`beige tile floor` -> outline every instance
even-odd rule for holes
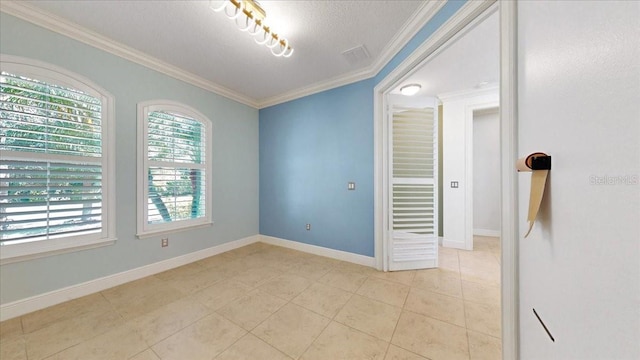
[[[133,359],[137,360],[260,359],[446,359],[500,359],[500,251],[498,238],[475,237],[476,250],[472,252],[441,248],[439,269],[385,273],[361,266],[260,243],[254,244],[168,271],[0,323],[0,359]]]

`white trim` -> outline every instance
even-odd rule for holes
[[[140,51],[113,40],[63,18],[23,2],[3,0],[0,3],[0,11],[32,23],[36,25],[120,57],[154,70],[179,80],[212,92],[243,104],[256,108],[258,106],[256,100],[241,94],[165,62]]]
[[[518,185],[516,173],[514,169],[518,151],[517,110],[517,3],[513,1],[501,1],[500,6],[500,40],[501,84],[500,88],[501,156],[501,279],[502,293],[501,297],[502,311],[502,359],[519,359],[520,355],[519,348],[520,329],[519,312],[519,250],[518,246],[519,236],[519,224]]]
[[[496,237],[500,237],[501,233],[500,230],[482,229],[478,229],[474,228],[473,231],[473,235],[478,236]]]
[[[0,69],[55,85],[64,86],[82,91],[100,99],[101,103],[102,135],[102,147],[99,161],[102,171],[102,207],[103,211],[101,232],[82,235],[75,235],[45,240],[14,244],[3,244],[0,248],[0,265],[53,255],[103,246],[111,245],[116,241],[116,237],[115,154],[115,99],[112,94],[86,77],[61,67],[45,62],[17,56],[0,54]],[[82,156],[70,156],[47,154],[31,154],[15,152],[16,157],[26,159],[32,158],[37,160],[48,159],[76,162],[82,160]],[[3,156],[10,158],[14,156],[12,151],[6,151]],[[98,162],[93,158],[88,158],[88,162]]]
[[[136,237],[139,239],[143,239],[158,236],[166,235],[180,232],[184,231],[210,227],[213,226],[213,222],[207,222],[200,224],[187,224],[178,228],[168,228],[142,232],[143,233],[136,233]]]
[[[385,269],[385,262],[387,255],[383,239],[384,230],[388,228],[386,221],[386,199],[384,190],[387,186],[384,174],[387,174],[385,156],[387,144],[384,140],[387,135],[386,126],[386,99],[384,95],[392,86],[407,77],[425,61],[440,49],[443,44],[453,38],[466,26],[476,21],[480,21],[479,17],[490,7],[494,4],[496,0],[484,0],[482,1],[469,1],[453,15],[435,32],[409,56],[383,79],[374,89],[374,218],[375,256],[377,269],[381,270]]]
[[[72,240],[65,243],[64,246],[43,246],[47,244],[31,243],[20,244],[26,246],[15,251],[11,251],[9,255],[3,254],[0,260],[0,266],[18,262],[27,261],[40,258],[74,252],[108,246],[115,244],[118,238],[107,238],[93,241],[84,241],[79,245],[74,245]],[[8,250],[2,249],[1,252],[5,253]]]
[[[260,109],[290,101],[325,91],[357,82],[363,80],[371,78],[372,76],[368,70],[360,70],[358,71],[342,75],[297,89],[278,95],[260,100],[257,104],[257,108]]]
[[[388,63],[422,28],[446,3],[446,1],[429,1],[422,4],[386,46],[373,64],[363,69],[342,75],[301,88],[290,91],[273,97],[261,99],[254,99],[222,86],[179,68],[147,54],[118,42],[56,15],[22,2],[10,0],[2,0],[0,4],[1,11],[49,30],[60,34],[157,71],[177,79],[238,102],[258,109],[282,103],[370,78],[380,72]]]
[[[372,66],[370,71],[374,76],[386,66],[392,59],[426,24],[434,16],[443,8],[447,1],[425,1],[419,9],[417,9],[414,16],[399,30],[391,41],[382,51],[380,55]]]
[[[212,170],[213,138],[213,123],[209,118],[197,110],[185,104],[170,100],[150,100],[137,103],[137,208],[137,237],[142,238],[165,234],[212,225],[212,188],[212,182],[213,174]],[[196,165],[184,163],[168,162],[162,162],[166,167],[177,168],[181,167],[196,168],[204,168],[205,174],[204,202],[205,216],[198,218],[158,224],[148,224],[148,167],[160,162],[148,160],[148,114],[155,111],[168,112],[189,117],[201,123],[205,129],[205,152],[204,165]]]
[[[370,267],[375,267],[375,258],[338,250],[331,249],[323,247],[298,242],[265,235],[259,235],[260,239],[259,241],[272,245],[279,246],[312,254],[349,262]]]
[[[101,291],[116,286],[152,275],[181,266],[212,256],[254,243],[259,240],[259,236],[255,235],[244,238],[183,255],[107,276],[53,291],[8,303],[0,305],[0,322],[64,302]]]
[[[442,239],[442,246],[448,248],[453,248],[457,249],[466,250],[465,243],[465,241],[459,240],[452,240],[448,239],[444,236]]]
[[[115,241],[117,239],[116,214],[116,174],[117,170],[116,163],[116,113],[115,98],[109,93],[107,93],[111,100],[106,102],[108,117],[108,122],[105,133],[107,138],[105,142],[108,147],[109,151],[103,152],[104,164],[106,164],[107,170],[105,173],[103,170],[103,180],[107,185],[108,192],[107,197],[108,204],[106,216],[107,216],[107,229],[108,237]]]
[[[258,106],[259,109],[275,105],[307,96],[374,77],[389,63],[392,59],[433,17],[446,3],[446,1],[425,1],[416,12],[414,16],[399,30],[391,41],[383,50],[375,62],[366,68],[345,74],[281,94],[271,97],[258,100]]]
[[[418,66],[440,48],[442,45],[455,36],[466,26],[472,22],[482,20],[477,18],[487,9],[497,2],[494,0],[481,0],[479,1],[468,1],[453,15],[427,39],[410,55],[381,81],[376,86],[375,91],[388,88],[408,76],[410,71],[417,70]]]
[[[516,1],[499,1],[500,16],[501,60],[500,100],[501,140],[501,244],[502,251],[501,272],[502,358],[515,360],[519,358],[519,330],[518,241],[519,237],[518,224],[518,192],[516,173],[513,169],[517,155],[517,20]],[[377,269],[382,269],[385,254],[382,239],[384,228],[383,200],[384,170],[382,162],[384,151],[383,145],[384,93],[427,58],[472,18],[479,15],[489,5],[476,1],[469,1],[444,25],[410,56],[374,88],[374,184],[375,256]],[[443,244],[448,241],[443,238]]]

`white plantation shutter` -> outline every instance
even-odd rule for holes
[[[113,225],[110,221],[109,194],[110,183],[107,170],[110,166],[108,151],[110,129],[105,125],[111,100],[110,96],[80,77],[49,65],[15,57],[3,57],[0,79],[0,243],[3,247],[2,259],[25,256],[91,245],[113,240]]]
[[[2,71],[1,80],[0,121],[2,126],[0,131],[2,156],[0,162],[0,238],[1,242],[39,240],[69,235],[101,231],[102,183],[101,100],[79,91],[37,81]]]
[[[390,270],[397,270],[437,266],[437,206],[436,202],[437,148],[437,124],[434,108],[415,108],[395,106],[392,108],[391,141],[392,184],[390,220],[391,228]]]
[[[148,190],[149,194],[147,223],[158,223],[191,219],[203,217],[206,211],[203,199],[206,195],[205,180],[205,165],[206,161],[205,144],[205,129],[202,123],[194,119],[181,115],[165,112],[155,111],[148,114]],[[157,205],[161,202],[164,204],[164,208]]]
[[[435,141],[437,135],[434,134],[434,112],[433,108],[419,109],[409,109],[396,107],[393,116],[393,229],[424,234],[434,234],[434,163]]]
[[[162,111],[153,111],[148,114],[148,159],[154,161],[163,161],[185,163],[193,163],[200,164],[204,163],[206,154],[204,151],[205,135],[203,123],[195,119],[179,114]]]
[[[433,184],[417,184],[397,183],[393,185],[393,229],[405,231],[420,234],[434,234],[434,206],[433,201],[434,197],[433,188]]]
[[[210,223],[211,219],[210,208],[210,169],[211,127],[210,121],[203,115],[181,104],[164,101],[139,104],[140,157],[144,166],[139,169],[139,181],[144,190],[139,198],[139,236]]]
[[[76,234],[83,234],[102,231],[102,219],[101,168],[100,164],[84,163],[36,161],[15,161],[2,159],[0,165],[1,180],[3,184],[0,199],[0,208],[1,214],[0,225],[2,229],[0,237],[3,242],[40,240]]]

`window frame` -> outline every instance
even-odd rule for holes
[[[1,244],[0,249],[0,264],[15,262],[114,244],[116,239],[115,162],[115,101],[113,95],[92,81],[81,75],[57,66],[41,61],[10,55],[0,54],[0,71],[4,71],[54,85],[70,88],[81,91],[99,99],[101,103],[101,113],[102,151],[101,155],[102,181],[102,224],[100,232],[90,234],[74,235],[51,239],[15,244]],[[46,153],[34,153],[32,157],[20,151],[18,157],[37,161],[47,159]],[[3,155],[11,152],[3,150]]]
[[[213,225],[212,214],[212,174],[212,162],[213,148],[212,143],[213,133],[211,120],[205,115],[191,107],[182,103],[170,100],[151,100],[138,103],[137,108],[137,143],[138,147],[137,164],[137,238],[144,238],[209,226]],[[152,112],[169,112],[189,117],[201,123],[204,128],[205,144],[204,148],[205,154],[205,161],[204,165],[205,175],[204,196],[205,216],[195,219],[181,220],[173,222],[152,224],[148,223],[148,191],[149,187],[148,172],[149,167],[148,152],[148,115]],[[183,163],[175,162],[178,166]]]

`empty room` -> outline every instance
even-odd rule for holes
[[[623,360],[640,358],[640,29],[640,1],[593,1],[397,0],[393,1],[117,0],[0,0],[0,360],[80,359],[147,360],[192,359],[357,359],[478,360],[482,359]]]

